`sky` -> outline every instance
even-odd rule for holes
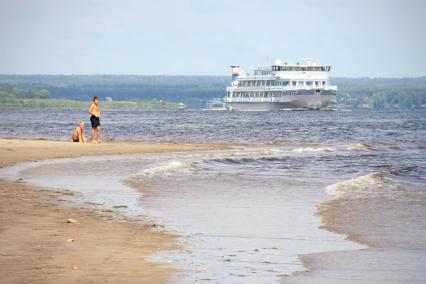
[[[426,75],[426,0],[259,0],[115,0],[0,0],[0,74],[127,74],[158,75],[230,75],[229,65],[239,65],[246,71],[279,59],[293,63],[302,58],[315,58],[319,63],[332,65],[332,76],[347,77],[413,77]]]

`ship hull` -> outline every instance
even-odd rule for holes
[[[323,95],[319,96],[296,96],[290,97],[282,101],[276,102],[257,102],[253,101],[249,102],[227,102],[226,105],[227,109],[233,111],[270,111],[288,109],[320,109],[325,108],[331,103],[336,101],[336,96],[332,95]]]

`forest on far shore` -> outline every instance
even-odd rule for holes
[[[230,78],[226,76],[165,76],[119,75],[0,75],[0,108],[17,107],[74,107],[78,108],[94,96],[98,96],[103,100],[107,99],[110,108],[178,108],[180,102],[191,108],[204,108],[209,99],[225,97],[225,88],[230,82]],[[338,101],[335,107],[356,108],[364,107],[380,109],[389,108],[426,108],[426,76],[416,78],[331,78],[331,83],[338,86]]]

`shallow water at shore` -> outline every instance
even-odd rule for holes
[[[308,163],[320,152],[324,155],[335,154],[329,150],[311,146],[304,148],[267,148],[263,147],[181,154],[159,154],[69,159],[26,164],[15,168],[16,175],[33,184],[56,188],[63,188],[77,192],[81,204],[97,204],[101,207],[115,209],[130,217],[138,218],[143,217],[183,236],[185,240],[182,250],[159,257],[183,266],[185,272],[178,276],[178,281],[187,282],[206,279],[223,283],[255,283],[260,281],[277,282],[284,276],[303,269],[298,254],[336,250],[352,250],[364,247],[344,240],[342,236],[318,229],[321,221],[315,215],[316,205],[325,200],[323,188],[326,184],[319,175],[312,172],[310,178],[306,169],[306,174],[297,179],[293,176],[301,171],[302,164]],[[340,145],[341,151],[350,151],[346,145]],[[131,189],[125,185],[129,184],[139,190]]]
[[[182,266],[184,272],[175,281],[192,282],[198,280],[225,283],[250,283],[287,281],[302,283],[320,283],[326,278],[330,283],[351,282],[421,282],[425,277],[422,263],[425,257],[426,207],[426,116],[425,111],[349,112],[304,112],[253,114],[207,114],[189,113],[189,117],[181,117],[182,113],[164,112],[159,115],[175,119],[180,117],[187,122],[180,132],[159,124],[159,132],[147,137],[152,140],[164,130],[164,141],[204,141],[249,143],[253,146],[241,146],[228,150],[192,153],[152,154],[125,156],[84,158],[26,164],[21,168],[15,168],[16,177],[35,184],[77,191],[76,199],[87,205],[112,209],[137,219],[149,220],[183,236],[183,249],[157,256]],[[297,256],[307,254],[303,260],[314,272],[287,277],[287,275],[306,269]],[[240,132],[235,126],[238,121],[242,128]],[[353,241],[344,241],[346,235]]]

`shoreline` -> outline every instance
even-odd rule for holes
[[[316,215],[320,217],[321,223],[319,229],[327,231],[335,234],[344,236],[345,240],[365,246],[366,247],[357,250],[337,251],[328,251],[316,253],[302,254],[298,256],[306,270],[296,272],[284,278],[283,283],[320,283],[322,278],[329,283],[352,282],[354,279],[349,278],[343,279],[336,278],[336,271],[343,272],[343,275],[347,276],[341,266],[335,271],[332,271],[338,266],[337,262],[346,258],[355,256],[364,252],[373,251],[380,248],[377,243],[355,232],[350,230],[350,225],[345,226],[343,223],[351,220],[340,216],[346,214],[344,207],[345,201],[341,199],[333,197],[329,197],[329,199],[317,205]],[[344,270],[351,270],[347,268]]]
[[[354,195],[346,198],[336,197],[323,202],[317,208],[317,214],[321,219],[322,224],[320,229],[345,236],[345,239],[366,247],[351,251],[332,251],[298,255],[306,270],[297,272],[284,279],[284,283],[318,283],[322,280],[328,283],[422,283],[425,277],[424,264],[426,260],[426,246],[424,242],[424,227],[420,221],[420,217],[425,211],[412,210],[409,208],[423,208],[426,196],[422,187],[405,188],[407,184],[402,183],[398,184],[386,179],[379,179],[380,184],[362,185],[364,191],[357,191],[358,195]],[[371,174],[360,178],[371,177]]]
[[[148,260],[145,258],[161,251],[173,249],[178,236],[164,231],[154,231],[152,225],[127,221],[107,220],[101,211],[84,208],[69,208],[60,205],[61,198],[69,192],[53,191],[28,185],[21,181],[0,180],[0,264],[2,268],[0,272],[0,283],[69,283],[78,281],[82,282],[109,283],[121,282],[132,283],[165,283],[179,270],[165,263]],[[173,152],[222,149],[226,146],[127,142],[113,142],[93,145],[60,141],[9,139],[0,139],[0,167],[12,166],[18,163],[56,158],[68,158],[86,156]],[[67,223],[68,219],[76,220],[76,223]]]

